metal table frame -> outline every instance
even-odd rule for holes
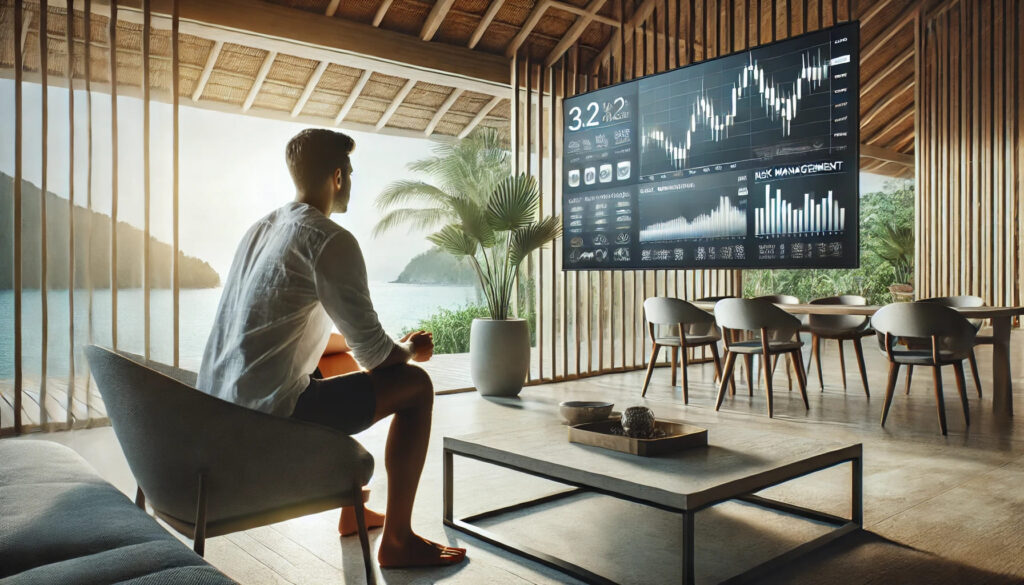
[[[695,584],[695,530],[694,517],[697,512],[728,500],[736,500],[835,526],[833,530],[727,580],[725,583],[738,583],[754,577],[762,576],[811,551],[820,548],[842,536],[861,528],[863,521],[863,457],[861,444],[852,445],[832,453],[833,457],[812,457],[824,460],[780,479],[769,481],[746,492],[717,498],[692,508],[678,508],[575,481],[487,457],[460,451],[457,442],[445,436],[443,454],[443,518],[444,524],[495,546],[563,572],[584,582],[603,585],[616,585],[613,581],[582,567],[525,545],[506,540],[491,531],[474,525],[478,521],[554,501],[582,493],[597,493],[679,514],[683,518],[682,584],[691,585]],[[454,455],[484,462],[570,486],[570,489],[459,519],[454,518]],[[754,495],[758,491],[845,463],[850,463],[852,473],[851,518],[847,519],[822,512]]]

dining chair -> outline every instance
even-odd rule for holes
[[[715,306],[715,317],[726,345],[726,358],[716,404],[716,411],[720,409],[725,394],[726,386],[739,355],[747,356],[758,355],[762,357],[769,418],[773,417],[774,409],[771,378],[773,369],[771,357],[784,354],[793,360],[797,374],[798,385],[806,408],[809,409],[806,387],[806,379],[800,354],[803,343],[799,337],[801,326],[800,320],[765,300],[736,298],[720,300]],[[754,334],[753,338],[740,341],[731,341],[732,332],[745,332]]]
[[[84,351],[117,439],[138,486],[136,504],[143,508],[148,501],[156,516],[194,542],[194,550],[202,557],[206,538],[245,530],[344,506],[354,506],[367,583],[373,583],[375,578],[362,502],[374,468],[374,458],[353,438],[332,428],[257,411],[216,398],[195,388],[196,374],[129,353],[89,345]]]
[[[789,305],[800,304],[800,299],[796,296],[784,294],[776,294],[774,295],[765,295],[753,298],[756,300],[761,300],[780,305]],[[806,330],[808,319],[808,315],[794,315],[801,323],[802,329]],[[787,377],[787,383],[790,390],[792,389],[792,382],[791,371],[788,366],[786,371]],[[748,373],[750,372],[750,362],[754,359],[750,356],[746,356],[747,361],[746,365]],[[773,371],[777,365],[778,356],[775,356],[772,366]],[[757,375],[753,377],[760,377],[760,365],[759,363]]]
[[[963,363],[975,344],[976,328],[955,310],[937,303],[893,303],[878,310],[869,321],[877,334],[880,349],[890,362],[886,391],[881,419],[884,426],[892,400],[899,368],[903,365],[932,366],[935,396],[940,428],[943,435],[947,435],[947,428],[941,377],[941,366],[953,365],[966,425],[969,425],[969,407],[966,396]],[[903,347],[897,343],[899,339],[912,341]]]
[[[866,372],[861,339],[874,334],[870,327],[869,319],[865,316],[849,315],[822,315],[810,314],[807,328],[811,335],[811,354],[807,368],[808,373],[812,362],[817,366],[819,383],[823,391],[823,373],[821,365],[821,339],[837,340],[839,349],[839,359],[843,389],[847,388],[843,342],[852,340],[865,393],[870,398],[869,385]],[[856,295],[839,295],[812,300],[809,304],[822,305],[844,305],[863,306],[868,304],[864,297]]]
[[[979,307],[984,305],[984,301],[981,297],[970,295],[962,295],[958,296],[936,297],[924,299],[917,302],[930,302],[953,308],[958,307]],[[972,348],[968,358],[970,365],[975,386],[979,397],[982,397],[982,388],[974,348]],[[913,371],[912,364],[907,371],[905,389],[905,393],[909,394]],[[975,327],[977,333],[984,324],[984,319],[967,319],[970,324]],[[981,337],[976,336],[975,346],[983,344]]]
[[[671,385],[675,386],[676,376],[677,353],[681,354],[680,371],[684,404],[688,404],[688,385],[687,374],[688,360],[687,351],[693,348],[709,346],[713,359],[716,377],[721,378],[721,363],[717,345],[721,337],[713,315],[681,299],[666,297],[653,297],[645,300],[643,306],[652,348],[641,396],[645,396],[659,352],[662,347],[669,347],[671,352]],[[658,325],[670,328],[667,334],[659,336]]]

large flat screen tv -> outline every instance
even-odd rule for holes
[[[858,266],[859,24],[852,22],[564,99],[563,188],[563,269],[754,268],[852,268]]]

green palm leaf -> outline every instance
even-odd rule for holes
[[[396,207],[416,203],[423,205],[444,205],[451,196],[443,190],[426,182],[413,180],[399,180],[390,184],[376,197],[375,204],[379,211],[384,211]]]
[[[372,232],[373,237],[378,237],[403,225],[413,231],[433,230],[444,223],[458,219],[450,209],[438,207],[433,208],[400,208],[392,210],[379,219]]]
[[[520,228],[512,232],[510,246],[508,251],[510,264],[514,267],[518,266],[530,253],[555,239],[561,235],[561,222],[559,216],[551,216],[540,221]]]
[[[463,231],[478,241],[480,245],[487,249],[495,244],[495,235],[487,220],[484,209],[472,200],[466,199],[452,199],[450,205],[454,210],[462,224]]]
[[[499,231],[515,230],[530,224],[536,216],[539,204],[539,195],[536,178],[522,173],[507,178],[498,185],[487,204],[488,220],[492,228]]]
[[[447,252],[455,256],[475,256],[478,246],[477,240],[467,234],[459,225],[449,224],[444,227],[439,231],[426,237],[427,239]]]

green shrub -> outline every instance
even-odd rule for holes
[[[433,333],[434,354],[464,353],[469,351],[470,330],[473,319],[478,318],[490,318],[488,306],[480,304],[470,304],[465,306],[452,309],[441,309],[436,313],[420,321],[417,326],[403,331],[403,335],[410,331],[425,330]]]

